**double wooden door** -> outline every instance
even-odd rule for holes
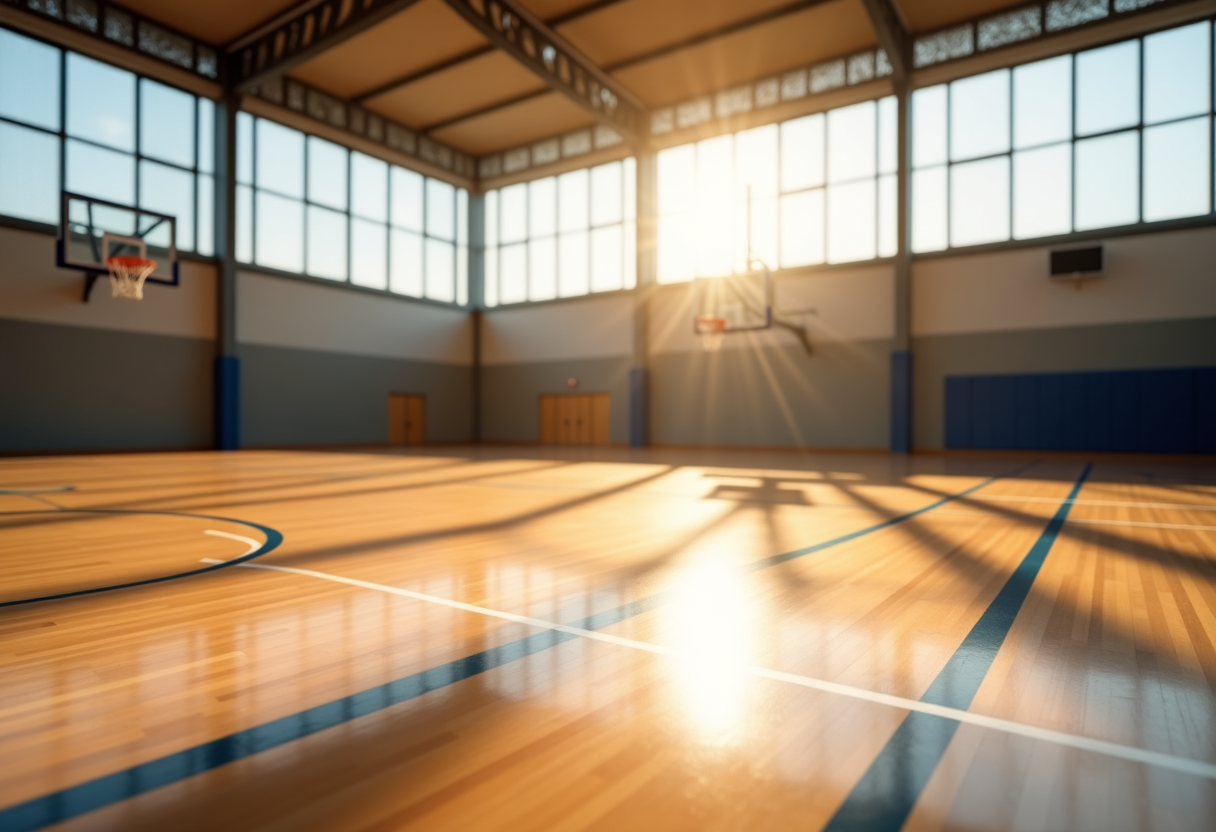
[[[421,395],[397,394],[389,394],[389,442],[393,445],[419,445],[425,443],[425,397]]]
[[[609,394],[560,394],[556,395],[541,395],[540,400],[540,440],[542,444],[581,445],[609,445]]]

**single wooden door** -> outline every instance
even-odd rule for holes
[[[558,396],[542,395],[540,399],[540,444],[557,444],[559,427]]]
[[[610,440],[609,421],[610,411],[608,394],[592,394],[588,396],[590,403],[590,444],[597,445],[608,445]]]
[[[425,441],[425,397],[420,395],[390,394],[389,401],[389,440],[391,445],[422,445]]]

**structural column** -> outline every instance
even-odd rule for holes
[[[485,307],[485,195],[480,194],[469,194],[469,263],[468,270],[469,292],[469,303],[471,307],[472,367],[471,377],[472,389],[471,407],[472,411],[471,438],[475,443],[482,440],[482,345],[483,311]]]
[[[911,220],[909,179],[910,173],[909,109],[910,101],[908,78],[905,74],[895,80],[898,108],[897,128],[898,132],[897,213],[897,250],[894,273],[895,310],[894,341],[890,362],[890,450],[894,453],[909,453],[912,446],[912,364],[911,341],[911,275],[910,224]]]
[[[649,301],[657,281],[657,156],[653,151],[637,152],[636,213],[636,263],[637,287],[634,293],[635,304],[633,324],[634,338],[633,355],[630,373],[630,446],[637,448],[648,446],[650,439],[649,317],[648,313]]]
[[[238,95],[229,94],[218,104],[216,116],[216,187],[215,210],[216,252],[218,261],[217,288],[216,356],[214,366],[214,444],[218,450],[234,450],[240,447],[240,367],[236,344],[236,299],[237,277],[236,244],[236,181],[237,115],[240,100]]]

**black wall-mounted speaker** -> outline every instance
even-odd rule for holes
[[[1050,251],[1050,274],[1052,278],[1102,273],[1104,266],[1104,251],[1101,245],[1091,247]]]

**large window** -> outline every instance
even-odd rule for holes
[[[661,284],[745,272],[762,264],[772,269],[863,260],[895,255],[896,245],[897,100],[889,97],[661,151],[658,155],[658,279]]]
[[[912,249],[919,252],[1199,216],[1212,211],[1212,25],[1206,21],[1120,43],[971,77],[915,91],[912,98],[913,206]]]
[[[485,268],[485,302],[488,306],[584,295],[589,293],[633,288],[636,283],[636,175],[634,158],[488,191],[485,198],[486,263]]]
[[[127,205],[133,205],[177,216],[177,248],[210,256],[214,250],[213,210],[215,189],[213,173],[214,103],[158,82],[72,52],[66,51],[0,28],[0,214],[43,223],[59,223],[61,189]]]
[[[237,191],[238,213],[237,258],[242,262],[411,296],[464,305],[468,303],[468,191],[275,123],[243,113],[238,116]]]

